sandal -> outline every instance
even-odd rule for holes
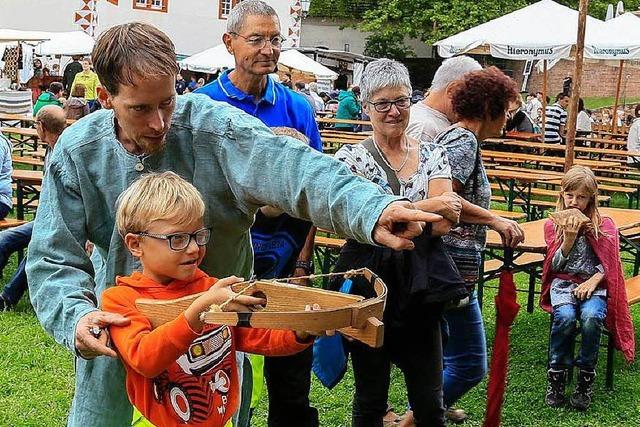
[[[388,407],[385,415],[383,418],[383,427],[394,427],[398,425],[398,423],[403,419],[395,413],[391,407]]]

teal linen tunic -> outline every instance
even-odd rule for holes
[[[143,159],[144,171],[136,171],[135,166],[141,159],[125,150],[116,138],[113,110],[102,110],[85,117],[64,131],[51,157],[44,180],[27,262],[31,301],[41,324],[58,342],[75,352],[75,330],[78,319],[99,307],[102,291],[113,285],[116,275],[128,275],[141,266],[129,253],[115,226],[116,199],[143,172],[172,170],[193,183],[201,193],[206,204],[205,224],[212,227],[212,238],[201,268],[212,276],[222,277],[233,275],[251,277],[252,253],[249,231],[257,208],[264,205],[277,206],[293,216],[309,220],[321,227],[331,229],[362,242],[372,244],[372,231],[381,213],[396,197],[386,195],[378,186],[354,175],[341,163],[289,137],[277,137],[258,120],[227,104],[214,101],[203,95],[192,94],[179,97],[164,151]],[[76,390],[69,419],[69,426],[129,426],[131,421],[132,409],[126,395],[124,370],[120,361],[102,356],[92,360],[76,359]],[[86,239],[96,244],[94,256],[102,266],[96,272],[84,249]]]

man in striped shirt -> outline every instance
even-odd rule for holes
[[[571,97],[563,93],[561,93],[556,96],[556,102],[552,105],[547,105],[545,112],[545,127],[544,142],[549,143],[561,143],[565,132],[565,127],[567,119],[567,109]]]

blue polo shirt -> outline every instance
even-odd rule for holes
[[[229,78],[230,70],[225,72],[216,80],[195,91],[207,95],[213,99],[230,104],[257,118],[270,127],[291,127],[306,135],[312,148],[322,152],[322,143],[312,108],[304,97],[268,77],[264,97],[256,104],[253,96],[245,93],[235,87]],[[295,263],[303,247],[312,223],[283,214],[275,218],[268,218],[258,211],[250,231],[254,256],[254,272],[257,278],[262,279],[289,277],[294,271]]]
[[[322,142],[314,116],[313,110],[305,98],[268,77],[264,97],[256,104],[253,96],[245,93],[233,85],[229,78],[229,74],[231,70],[227,70],[212,82],[196,90],[195,93],[207,94],[212,99],[228,103],[259,119],[266,125],[270,127],[288,127],[296,129],[309,138],[310,146],[318,151],[322,151]]]

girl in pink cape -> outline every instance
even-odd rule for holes
[[[585,410],[591,405],[601,333],[604,325],[611,332],[615,347],[621,351],[627,361],[633,360],[635,353],[634,330],[628,307],[619,249],[618,231],[613,221],[607,217],[601,217],[597,207],[598,191],[596,177],[590,169],[575,165],[562,179],[557,211],[569,209],[578,209],[591,220],[586,224],[576,217],[569,217],[562,228],[549,219],[544,228],[547,252],[543,267],[541,307],[553,314],[549,350],[548,384],[545,401],[549,406],[558,407],[566,404],[565,390],[571,366],[578,366],[578,377],[576,387],[570,399],[571,406],[578,410]],[[581,333],[581,342],[577,356],[574,360],[575,341],[577,333]]]

